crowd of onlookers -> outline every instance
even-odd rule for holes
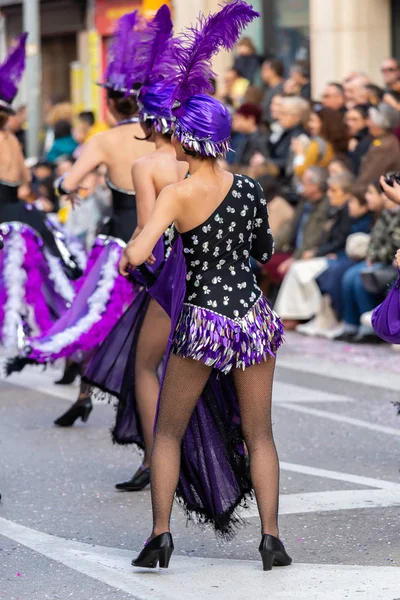
[[[381,69],[382,80],[377,83],[361,72],[350,72],[344,81],[328,81],[319,99],[312,98],[309,65],[304,61],[296,61],[287,74],[282,62],[274,57],[260,58],[250,38],[243,38],[238,44],[234,64],[225,74],[217,93],[231,111],[233,125],[232,150],[221,164],[233,172],[241,172],[260,180],[269,204],[270,223],[276,242],[276,253],[265,267],[254,265],[263,290],[274,303],[287,328],[309,335],[317,335],[359,343],[378,341],[371,328],[370,312],[383,298],[396,274],[393,260],[400,243],[400,208],[385,196],[378,179],[387,172],[400,170],[400,64],[393,58],[384,60]],[[46,105],[42,160],[32,166],[32,184],[21,186],[19,193],[21,200],[34,203],[42,210],[58,213],[59,220],[89,245],[93,239],[97,225],[110,210],[105,169],[101,166],[82,182],[81,194],[86,198],[83,212],[71,210],[70,203],[60,204],[53,191],[54,180],[69,170],[89,138],[109,125],[97,122],[89,110],[74,116],[72,104],[59,97]],[[24,148],[26,111],[23,107],[10,119],[9,126]]]
[[[276,243],[275,256],[258,274],[262,288],[274,303],[287,328],[309,335],[316,335],[358,343],[378,341],[371,328],[371,311],[381,302],[397,273],[392,261],[400,245],[400,208],[385,196],[379,183],[381,175],[400,170],[400,66],[395,58],[385,59],[381,67],[381,82],[373,82],[366,73],[352,72],[342,81],[328,81],[319,98],[312,98],[309,65],[303,61],[296,62],[286,74],[283,62],[273,57],[260,59],[251,40],[245,37],[238,45],[236,60],[226,74],[221,97],[232,112],[233,124],[232,152],[228,155],[225,167],[235,172],[243,172],[259,179],[269,203],[270,222]]]

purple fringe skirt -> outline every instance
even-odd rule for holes
[[[261,363],[269,356],[275,356],[283,340],[283,326],[278,316],[271,308],[265,297],[262,294],[245,316],[240,319],[232,319],[209,310],[192,304],[184,303],[175,331],[171,349],[174,354],[200,361],[227,375],[233,369],[244,369],[252,365]]]

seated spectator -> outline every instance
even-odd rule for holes
[[[400,244],[400,207],[393,203],[384,195],[384,209],[378,219],[372,231],[366,261],[363,261],[352,267],[345,273],[342,284],[342,299],[344,323],[341,329],[333,339],[354,343],[374,343],[379,341],[371,327],[359,324],[362,315],[371,311],[381,302],[387,286],[385,282],[380,293],[370,293],[365,287],[363,282],[362,273],[367,269],[371,272],[378,272],[384,268],[392,265],[393,257]]]
[[[323,92],[321,102],[324,107],[329,108],[333,110],[339,111],[343,116],[346,112],[345,101],[344,88],[342,84],[335,82],[329,82],[326,86]]]
[[[385,92],[384,96],[383,97],[383,102],[391,106],[396,110],[399,111],[400,109],[400,92],[392,90]]]
[[[70,171],[75,161],[73,158],[67,155],[61,155],[57,160],[55,164],[56,165],[56,169],[55,173],[57,179],[58,178],[64,175]]]
[[[373,213],[370,209],[365,196],[354,195],[351,188],[354,177],[351,173],[343,173],[329,179],[330,194],[346,195],[351,222],[350,235],[346,243],[346,252],[328,260],[328,267],[316,280],[322,296],[320,307],[315,318],[305,325],[300,325],[295,329],[300,333],[311,336],[321,336],[331,338],[335,337],[341,330],[341,321],[343,317],[343,308],[341,287],[344,275],[352,266],[365,259],[369,241],[369,234],[373,225]],[[370,203],[374,206],[379,208],[379,204]]]
[[[356,105],[355,107],[347,111],[345,118],[345,122],[348,128],[350,137],[349,146],[349,156],[352,162],[352,169],[355,174],[358,175],[360,168],[361,160],[368,150],[373,140],[372,136],[368,128],[368,123],[369,109],[367,105]]]
[[[235,58],[233,68],[244,76],[252,85],[257,82],[260,70],[260,67],[262,60],[257,53],[257,50],[251,38],[247,37],[243,37],[239,41],[236,47],[237,56]]]
[[[47,154],[46,159],[53,164],[60,156],[67,154],[73,154],[74,150],[77,148],[78,144],[72,136],[71,126],[68,121],[59,121],[54,128],[54,142],[50,150]]]
[[[377,180],[383,174],[390,171],[400,171],[400,145],[398,140],[392,131],[399,124],[399,115],[397,111],[387,104],[381,104],[377,107],[373,107],[369,109],[368,129],[374,140],[361,161],[359,173],[356,182],[357,187],[361,193],[365,193],[369,183]]]
[[[365,86],[368,92],[368,99],[367,104],[369,104],[373,106],[377,106],[379,104],[383,101],[384,94],[384,90],[378,86],[374,84],[370,83]]]
[[[275,237],[275,253],[267,264],[263,267],[263,271],[267,274],[271,283],[276,284],[281,282],[295,260],[301,259],[308,251],[319,246],[324,228],[328,218],[329,200],[326,195],[327,189],[327,170],[317,167],[312,167],[305,172],[303,179],[303,187],[302,198],[296,208],[293,218],[286,225],[282,226]]]
[[[301,140],[292,140],[292,149],[296,156],[294,163],[294,172],[297,177],[301,178],[307,169],[311,166],[327,167],[334,157],[339,154],[346,154],[348,146],[348,133],[345,125],[339,112],[316,104],[313,108],[310,118],[308,127],[311,134],[311,142],[305,147]]]
[[[281,96],[283,92],[284,76],[284,65],[279,59],[269,59],[263,63],[261,71],[261,77],[263,82],[267,87],[262,104],[263,114],[263,120],[269,124],[273,121],[273,117],[271,113],[271,105],[272,101],[275,96]]]
[[[299,95],[303,98],[310,100],[311,98],[310,69],[309,63],[303,60],[297,60],[292,66],[290,72],[290,78],[293,82],[299,89]]]
[[[367,86],[370,82],[367,76],[361,74],[355,77],[348,81],[344,84],[344,88],[346,101],[346,107],[348,110],[359,104],[364,104],[368,103],[369,93]]]
[[[264,94],[263,90],[259,87],[254,85],[250,85],[247,89],[245,94],[244,96],[244,100],[243,104],[255,104],[260,106],[262,102],[264,95]]]
[[[353,173],[352,168],[352,162],[349,156],[342,155],[339,157],[335,158],[329,163],[328,167],[329,177],[339,174],[344,173]]]
[[[295,329],[301,322],[311,320],[321,308],[322,296],[316,281],[317,277],[327,269],[329,260],[344,256],[346,241],[351,231],[351,221],[348,204],[349,190],[353,179],[352,175],[342,175],[329,179],[328,183],[329,187],[328,192],[330,207],[328,219],[319,232],[319,238],[317,243],[302,254],[301,259],[293,261],[284,279],[276,301],[276,310],[289,330]]]
[[[271,166],[274,174],[284,182],[287,182],[286,170],[288,166],[291,153],[292,140],[300,136],[303,138],[303,145],[305,145],[308,139],[303,123],[305,118],[309,111],[309,105],[307,101],[302,98],[296,97],[291,98],[282,98],[278,119],[282,132],[279,138],[273,141],[270,138],[269,149],[269,163]]]
[[[245,94],[250,84],[249,80],[244,77],[235,69],[230,68],[224,75],[225,92],[222,99],[224,103],[237,109],[243,104]]]
[[[294,214],[294,209],[288,201],[282,197],[281,189],[275,177],[269,175],[265,175],[257,179],[263,189],[264,195],[268,205],[269,223],[274,239],[278,234],[293,218]]]
[[[66,121],[72,125],[74,113],[73,105],[65,100],[63,97],[53,97],[48,104],[48,109],[46,112],[46,130],[44,144],[44,154],[47,154],[50,150],[54,142],[54,129],[56,124],[60,121]]]
[[[238,109],[233,117],[232,127],[235,132],[241,134],[240,140],[235,147],[235,164],[243,167],[247,167],[251,164],[251,160],[256,153],[261,154],[265,159],[268,155],[268,135],[260,128],[262,117],[262,111],[259,106],[251,104],[245,104]]]

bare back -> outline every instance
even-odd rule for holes
[[[23,155],[17,138],[11,133],[6,131],[0,131],[0,179],[9,183],[16,183],[23,182],[27,180],[26,172]]]
[[[180,206],[179,214],[179,218],[176,223],[179,232],[185,232],[197,227],[206,221],[210,215],[214,213],[226,197],[232,187],[234,179],[233,175],[227,171],[218,168],[213,170],[208,169],[204,171],[201,169],[189,178],[175,185],[175,187]]]
[[[139,123],[135,123],[116,127],[102,134],[101,144],[102,150],[105,156],[111,182],[118,187],[127,190],[133,190],[131,173],[131,169],[134,162],[155,150],[155,145],[149,142],[135,139],[135,137],[142,138],[144,137],[143,131]]]

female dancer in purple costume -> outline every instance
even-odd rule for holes
[[[236,0],[205,21],[201,31],[191,31],[192,45],[176,44],[177,64],[194,70],[180,75],[174,96],[176,101],[174,142],[178,159],[189,162],[190,179],[168,187],[161,193],[152,216],[141,234],[127,246],[121,266],[122,273],[127,273],[127,261],[134,267],[151,258],[152,247],[171,221],[180,234],[187,270],[187,283],[185,297],[172,338],[171,350],[162,386],[151,465],[151,488],[153,512],[153,528],[150,540],[132,564],[138,567],[167,567],[173,550],[170,523],[173,498],[179,479],[182,440],[198,401],[213,374],[218,371],[221,377],[232,374],[239,402],[242,430],[249,451],[251,474],[261,519],[263,535],[260,548],[264,569],[269,571],[273,565],[289,565],[291,560],[278,536],[279,463],[273,438],[271,420],[271,396],[276,352],[281,342],[282,326],[259,289],[251,272],[250,255],[265,263],[273,253],[273,242],[268,222],[268,213],[261,187],[249,178],[230,174],[217,166],[216,159],[224,157],[229,147],[231,121],[227,109],[219,102],[202,94],[188,95],[208,86],[209,74],[204,58],[207,37],[214,48],[235,43],[231,32],[257,15],[243,0]],[[200,69],[205,77],[201,83]]]
[[[138,336],[133,335],[132,343],[126,344],[126,338],[131,336],[132,324],[129,309],[112,331],[91,361],[84,378],[88,383],[118,397],[119,401],[116,423],[113,432],[113,440],[118,444],[136,443],[145,450],[143,464],[130,480],[117,484],[116,489],[123,491],[139,491],[149,483],[150,477],[149,469],[157,401],[159,393],[159,378],[158,371],[166,350],[170,328],[170,319],[156,301],[151,299],[146,308],[144,317],[133,308],[133,319],[144,319],[138,325]],[[147,223],[155,207],[156,199],[164,188],[184,179],[189,171],[187,163],[177,161],[176,154],[171,142],[171,119],[167,101],[173,90],[162,83],[151,84],[152,79],[157,80],[164,70],[166,61],[170,60],[169,45],[172,38],[172,23],[169,8],[164,5],[158,12],[153,22],[149,24],[147,34],[149,42],[135,63],[135,75],[144,82],[138,94],[141,124],[146,140],[154,142],[156,150],[135,162],[132,169],[132,176],[136,193],[139,224],[131,239],[137,237],[142,230],[141,223]],[[133,385],[131,380],[132,359],[134,363]],[[113,360],[118,354],[118,361]],[[124,394],[123,389],[129,390]]]
[[[258,15],[243,0],[235,0],[217,14],[204,21],[200,32],[191,30],[192,44],[188,46],[187,39],[176,45],[177,64],[189,70],[178,77],[178,84],[172,100],[176,99],[174,143],[178,159],[189,162],[190,179],[167,187],[159,196],[154,212],[140,235],[127,246],[121,266],[122,273],[127,274],[127,263],[136,267],[151,259],[152,250],[163,231],[173,222],[181,237],[187,272],[186,294],[172,338],[171,350],[162,386],[151,464],[151,487],[153,514],[153,527],[150,539],[132,565],[139,567],[167,567],[173,550],[170,523],[173,499],[180,473],[182,440],[198,401],[213,374],[218,371],[221,377],[232,374],[239,403],[242,429],[249,453],[251,474],[261,519],[263,535],[260,548],[264,569],[269,570],[275,565],[289,565],[291,560],[278,536],[279,463],[273,438],[271,419],[271,401],[276,352],[281,342],[282,326],[260,291],[251,272],[250,255],[264,263],[273,254],[273,242],[268,222],[268,213],[261,187],[250,178],[234,176],[218,167],[216,159],[224,157],[229,147],[231,121],[227,109],[217,101],[195,91],[205,89],[210,78],[209,63],[205,64],[207,42],[213,47],[209,54],[222,45],[229,48],[235,41],[234,32]]]
[[[7,128],[8,116],[14,114],[12,103],[18,91],[18,85],[25,69],[25,49],[27,34],[23,34],[16,41],[7,58],[0,66],[0,231],[3,235],[5,247],[0,260],[0,341],[7,347],[14,348],[24,332],[23,321],[31,331],[45,332],[65,309],[73,294],[73,289],[68,279],[75,279],[81,275],[81,271],[65,244],[62,234],[55,233],[44,213],[39,211],[33,206],[19,201],[18,188],[21,183],[30,182],[30,173],[25,166],[20,144],[16,138]]]

